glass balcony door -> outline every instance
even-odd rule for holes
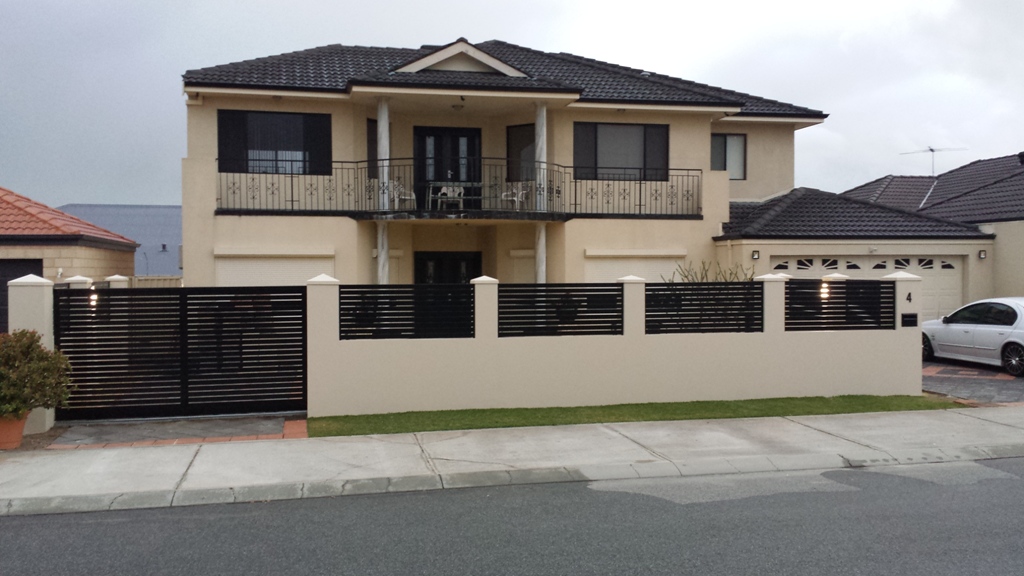
[[[429,209],[437,209],[433,199],[443,188],[459,188],[463,198],[458,207],[469,209],[479,208],[482,172],[481,167],[481,130],[476,128],[414,127],[414,164],[415,190],[418,206],[425,206]],[[443,207],[451,207],[452,203],[448,200]]]

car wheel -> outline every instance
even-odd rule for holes
[[[1024,347],[1016,343],[1009,343],[1002,349],[1002,363],[1003,367],[1007,372],[1016,377],[1024,376]]]
[[[934,351],[927,335],[922,334],[922,357],[923,361],[930,361],[934,359]]]

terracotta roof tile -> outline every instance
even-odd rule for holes
[[[85,236],[98,239],[134,245],[132,240],[68,214],[35,201],[4,188],[0,188],[0,235],[7,236]]]

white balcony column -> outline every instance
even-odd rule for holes
[[[391,192],[390,187],[391,181],[389,171],[390,164],[389,113],[389,106],[387,98],[380,98],[378,102],[377,117],[377,151],[379,186],[379,209],[389,210]]]
[[[376,221],[377,231],[377,284],[382,285],[389,284],[389,253],[388,222],[383,220]]]
[[[538,192],[535,196],[536,209],[541,212],[544,208],[545,197],[551,192],[543,187],[546,181],[547,143],[547,107],[545,102],[537,102],[536,107],[535,130],[535,168],[536,188]],[[538,255],[538,271],[540,271],[540,259]],[[539,274],[537,282],[541,282]],[[543,188],[544,194],[539,193]]]
[[[547,283],[546,270],[546,223],[539,223],[536,225],[535,248],[535,261],[536,283],[540,284]]]

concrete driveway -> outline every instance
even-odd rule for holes
[[[1005,404],[1024,403],[1024,378],[1016,378],[993,366],[948,360],[944,359],[923,363],[923,390],[984,404]]]

